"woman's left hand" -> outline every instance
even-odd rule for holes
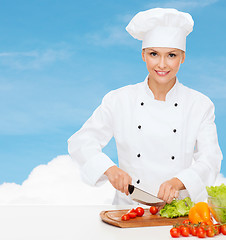
[[[185,187],[183,183],[177,178],[172,178],[172,179],[165,182],[161,184],[160,189],[159,187],[158,198],[159,198],[163,200],[168,203],[171,203],[174,198],[178,198],[179,196],[179,190],[181,190],[185,189]]]

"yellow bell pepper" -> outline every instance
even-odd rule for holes
[[[199,202],[192,207],[189,212],[189,219],[192,223],[197,224],[203,222],[207,224],[207,225],[211,225],[213,224],[212,219],[210,215],[210,210],[208,204],[204,202]]]

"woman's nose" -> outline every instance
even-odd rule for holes
[[[167,64],[166,65],[166,61],[165,57],[163,57],[159,58],[159,60],[158,65],[160,69],[164,69],[165,68]]]

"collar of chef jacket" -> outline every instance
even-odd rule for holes
[[[178,78],[176,76],[176,81],[174,85],[166,95],[166,97],[165,101],[160,101],[155,99],[154,96],[153,92],[151,90],[148,85],[148,79],[149,75],[148,75],[145,80],[144,83],[145,91],[148,96],[153,100],[160,103],[159,104],[163,103],[162,104],[171,102],[176,100],[177,91],[179,84]]]

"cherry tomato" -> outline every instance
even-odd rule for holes
[[[128,214],[124,214],[123,216],[122,214],[121,220],[126,221],[130,219],[129,215]]]
[[[207,226],[208,225],[204,222],[201,222],[199,226],[204,228],[204,230]]]
[[[171,227],[170,234],[173,238],[178,238],[180,235],[180,229],[179,228],[173,227],[172,229]]]
[[[197,236],[197,227],[193,226],[192,228],[191,226],[190,232],[192,236]]]
[[[214,224],[213,227],[215,229],[214,232],[215,230],[215,235],[219,235],[221,231],[221,225],[219,224]]]
[[[153,216],[154,215],[158,212],[158,208],[155,206],[151,206],[150,208],[150,212]]]
[[[205,223],[208,225],[213,225],[213,221],[211,219]]]
[[[189,228],[189,231],[191,235],[191,230],[193,225],[192,224],[190,220],[188,219],[187,219],[183,221],[183,225]]]
[[[183,221],[183,224],[186,225],[190,225],[191,223],[192,222],[188,219],[187,219]]]
[[[135,212],[135,209],[133,208],[128,212],[132,213]]]
[[[185,225],[181,224],[183,225],[179,225],[178,227],[180,230],[181,232],[181,229],[185,227]]]
[[[208,226],[206,230],[206,235],[209,237],[214,237],[215,235],[215,231],[213,227],[212,226]]]
[[[188,237],[190,233],[190,231],[188,227],[184,226],[185,227],[181,227],[180,232],[181,230],[181,235],[185,237]]]
[[[136,218],[137,214],[136,212],[129,212],[128,214],[130,218]]]
[[[220,230],[223,235],[226,235],[226,224],[222,225],[221,224]]]
[[[206,232],[203,227],[198,227],[197,232],[197,236],[200,238],[205,238],[206,236]]]
[[[144,213],[144,209],[142,207],[138,207],[135,209],[135,213],[136,212],[138,217],[141,217]]]

